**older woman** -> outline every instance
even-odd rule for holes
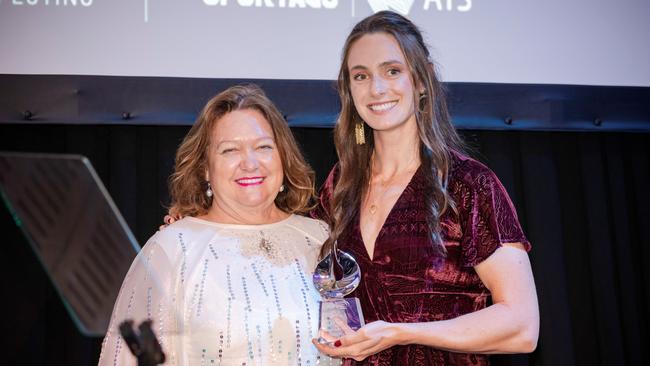
[[[235,86],[221,93],[207,103],[196,122],[178,149],[175,170],[170,180],[172,211],[182,218],[157,233],[143,247],[126,277],[114,308],[112,319],[102,349],[99,365],[136,364],[115,327],[125,319],[152,319],[163,349],[167,355],[167,365],[307,365],[339,363],[319,354],[309,340],[317,335],[318,295],[310,280],[322,242],[328,237],[328,230],[323,222],[297,215],[305,212],[314,193],[313,172],[305,162],[284,119],[259,88],[252,86]]]

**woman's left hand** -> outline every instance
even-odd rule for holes
[[[382,321],[376,321],[361,327],[358,331],[354,331],[345,324],[339,324],[345,335],[334,342],[333,345],[321,344],[315,339],[311,341],[320,351],[332,357],[349,358],[360,361],[370,356],[400,343],[399,336],[401,333],[398,325]]]

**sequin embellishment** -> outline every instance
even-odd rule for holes
[[[284,244],[282,240],[271,234],[268,234],[262,231],[255,233],[257,234],[252,233],[245,235],[240,234],[241,252],[242,255],[249,258],[257,256],[263,257],[270,263],[277,266],[284,266],[290,263],[291,254],[287,250],[284,245],[278,245],[278,243]]]

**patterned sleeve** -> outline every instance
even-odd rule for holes
[[[336,179],[338,175],[338,164],[333,167],[324,183],[323,184],[319,192],[318,204],[310,213],[311,218],[319,219],[331,225],[330,214],[330,202],[334,189]]]
[[[99,362],[99,366],[110,365],[137,365],[137,361],[120,335],[119,326],[125,319],[133,320],[135,329],[144,320],[153,319],[152,327],[167,357],[165,365],[171,365],[176,364],[174,354],[178,344],[176,340],[178,332],[172,297],[173,279],[170,258],[161,245],[156,241],[154,236],[142,249],[136,257],[129,270],[124,280],[114,307],[109,326],[103,342]]]
[[[461,242],[464,266],[473,267],[485,260],[504,243],[521,243],[528,252],[532,246],[525,236],[519,222],[515,208],[502,184],[493,172],[481,164],[474,161],[472,169],[474,173],[465,174],[471,178],[465,180],[468,184],[461,209],[461,216],[464,220],[463,236]]]

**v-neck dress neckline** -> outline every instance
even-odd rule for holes
[[[409,180],[409,181],[402,191],[387,215],[381,226],[373,244],[373,253],[368,252],[365,241],[361,232],[361,224],[360,220],[361,212],[361,207],[358,211],[355,217],[353,224],[355,231],[354,235],[358,235],[363,247],[366,258],[372,262],[375,260],[375,253],[377,253],[377,246],[381,238],[387,223],[392,219],[392,216],[398,207],[419,174],[421,174],[422,164],[420,164]]]

